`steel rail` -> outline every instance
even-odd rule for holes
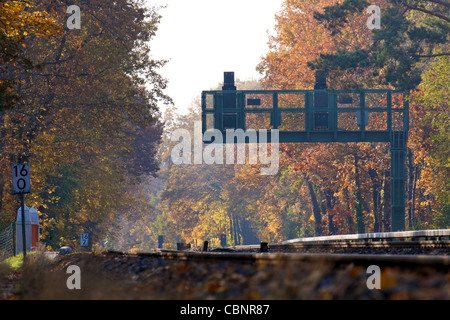
[[[402,231],[392,232],[366,233],[358,234],[338,235],[311,237],[300,238],[292,239],[280,242],[280,244],[289,244],[296,243],[315,242],[340,241],[364,241],[369,240],[373,241],[382,240],[405,239],[418,240],[421,238],[439,238],[450,237],[450,229],[435,229],[433,230]]]
[[[151,257],[158,259],[182,261],[192,261],[196,262],[205,261],[229,261],[253,263],[259,262],[274,263],[297,262],[295,263],[308,262],[317,262],[341,264],[345,263],[362,264],[368,264],[415,267],[422,266],[442,267],[447,268],[450,266],[450,256],[418,255],[390,255],[368,254],[323,254],[301,253],[268,253],[212,252],[195,252],[173,251],[160,251],[158,252],[151,252],[131,254],[131,256]],[[111,254],[124,254],[110,251]]]

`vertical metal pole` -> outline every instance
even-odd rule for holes
[[[310,139],[310,133],[313,127],[313,114],[312,110],[313,102],[313,94],[309,91],[305,93],[305,128],[307,136],[307,140],[309,143]]]
[[[392,129],[392,97],[390,89],[387,93],[387,129],[391,135]]]
[[[273,93],[273,107],[271,117],[273,129],[278,129],[280,123],[279,119],[278,102],[278,95],[277,93]]]
[[[391,231],[401,231],[405,230],[405,169],[406,147],[406,143],[405,138],[406,134],[402,131],[393,131],[391,134]]]
[[[338,113],[337,94],[335,93],[330,93],[328,96],[332,98],[328,100],[331,107],[329,107],[330,111],[331,119],[331,128],[334,132],[334,140],[337,141],[338,135]]]
[[[245,93],[238,93],[237,96],[237,127],[245,131],[246,131],[246,124],[245,105],[245,99],[246,101]]]
[[[360,123],[361,123],[360,127],[361,133],[361,137],[362,141],[365,141],[365,132],[366,128],[365,117],[366,116],[365,112],[365,94],[366,93],[362,92],[360,94],[360,119],[361,119]]]
[[[406,179],[406,148],[409,125],[408,101],[404,100],[403,107],[403,124],[394,125],[391,132],[391,213],[391,231],[401,231],[405,230],[405,207],[406,199],[405,195],[406,185],[405,183]],[[387,102],[391,105],[390,101]]]
[[[158,249],[162,249],[163,248],[164,236],[162,235],[158,235]]]
[[[214,128],[223,131],[223,94],[221,93],[214,93]]]
[[[16,256],[17,253],[16,252],[16,225],[17,221],[12,223],[13,233],[13,238],[12,236],[13,242],[13,256]]]
[[[206,95],[203,91],[201,97],[201,106],[202,112],[201,110],[202,124],[202,134],[204,134],[207,129],[207,125],[206,123],[207,119],[206,108]]]
[[[22,228],[22,237],[23,247],[22,245],[23,251],[23,262],[25,262],[26,256],[26,236],[25,231],[26,233],[25,222],[25,210],[24,205],[25,207],[24,200],[24,193],[20,194],[21,206],[21,210]]]

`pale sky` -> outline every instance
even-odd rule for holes
[[[223,81],[223,71],[235,71],[235,77],[242,80],[259,79],[260,75],[255,69],[260,60],[268,51],[268,33],[274,34],[275,16],[280,10],[284,0],[146,0],[149,5],[163,5],[167,4],[167,8],[159,10],[162,17],[157,33],[151,44],[153,59],[170,59],[169,63],[159,72],[170,81],[168,88],[165,92],[171,97],[181,113],[185,113],[187,109],[203,90],[208,90],[216,86]]]

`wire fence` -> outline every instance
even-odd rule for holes
[[[2,261],[8,258],[13,256],[15,254],[14,239],[14,222],[13,222],[6,228],[2,230],[0,230],[0,261]]]

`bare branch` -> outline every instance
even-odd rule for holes
[[[443,15],[424,9],[408,5],[406,5],[407,8],[411,10],[414,10],[423,12],[427,14],[435,16],[446,21],[450,23],[450,18],[447,17]]]
[[[442,56],[450,56],[450,53],[441,53],[439,54],[422,55],[415,55],[416,57],[423,58],[430,58]]]
[[[443,0],[427,0],[428,2],[432,2],[438,4],[443,5],[447,7],[450,7],[450,2]]]

